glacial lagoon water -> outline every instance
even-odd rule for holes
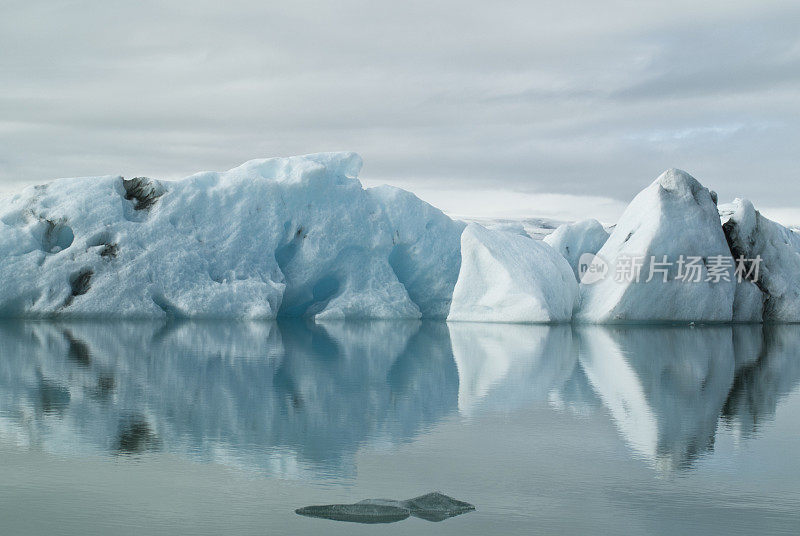
[[[477,534],[796,534],[800,524],[800,326],[592,327],[380,322],[338,324],[199,322],[19,322],[0,323],[0,532],[4,534]],[[412,516],[386,525],[367,525],[298,516],[296,508],[379,498],[404,499],[438,491],[474,505],[477,509],[436,523]]]

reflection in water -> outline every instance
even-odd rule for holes
[[[579,331],[581,344],[580,361],[589,379],[613,417],[620,431],[632,448],[664,469],[681,468],[712,448],[720,412],[734,379],[734,359],[732,327],[727,326],[690,329],[665,327],[636,327],[603,329],[595,327],[586,327]]]
[[[353,475],[352,456],[365,441],[399,442],[414,437],[419,430],[435,423],[456,407],[458,380],[445,325],[410,322],[318,325],[254,323],[214,323],[190,322],[167,325],[144,323],[20,323],[0,324],[0,434],[21,444],[56,452],[132,454],[159,449],[203,460],[245,466],[279,474]]]
[[[152,432],[148,423],[145,419],[137,416],[133,416],[120,422],[120,430],[117,437],[116,451],[121,454],[134,454],[156,449],[158,442],[157,436]]]
[[[775,325],[766,329],[758,347],[750,349],[750,359],[743,363],[739,370],[722,411],[723,418],[745,437],[754,435],[760,423],[774,416],[779,400],[794,390],[800,376],[800,325]]]
[[[774,414],[781,398],[796,388],[800,377],[800,326],[719,326],[702,328],[545,326],[421,323],[416,321],[325,324],[285,323],[75,323],[17,322],[0,324],[0,437],[21,445],[56,452],[128,455],[156,450],[288,476],[352,477],[356,452],[366,443],[396,444],[412,440],[448,416],[470,417],[481,413],[519,411],[538,403],[587,416],[604,407],[633,451],[665,472],[685,468],[712,449],[719,421],[748,437]]]
[[[576,354],[572,348],[572,328],[567,325],[539,325],[454,323],[448,325],[453,349],[453,356],[458,368],[458,408],[461,415],[468,416],[480,409],[511,410],[525,407],[536,401],[545,401],[555,392],[560,392],[573,375],[578,364]]]

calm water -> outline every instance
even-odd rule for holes
[[[0,533],[5,534],[513,534],[737,534],[798,533],[800,521],[800,326],[584,328],[404,322],[317,325],[298,323],[66,323],[20,322],[0,324]],[[369,498],[405,499],[435,490],[474,504],[478,510],[437,523],[412,518],[389,525],[362,525],[299,517],[293,509],[306,505],[351,502]]]

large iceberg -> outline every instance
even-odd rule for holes
[[[690,175],[680,170],[672,169],[663,173],[647,188],[638,194],[626,209],[611,235],[596,255],[610,268],[607,276],[588,285],[585,279],[581,285],[581,307],[577,317],[584,321],[593,322],[658,321],[732,321],[735,284],[733,277],[733,259],[720,223],[715,196]],[[698,259],[696,272],[690,278],[680,277],[681,259]],[[713,260],[717,266],[729,266],[724,277],[709,277],[709,265]]]
[[[742,299],[742,308],[752,310],[754,315],[760,313],[759,307],[763,307],[763,320],[796,322],[800,321],[800,235],[793,231],[763,216],[756,210],[751,202],[745,199],[736,199],[732,204],[723,206],[720,210],[724,231],[732,253],[738,259],[743,259],[743,274],[747,278],[741,284],[747,293],[747,299]]]
[[[458,321],[513,322],[559,322],[571,320],[578,297],[577,283],[569,263],[549,245],[522,235],[487,229],[476,223],[470,223],[461,235],[461,267],[454,291],[448,320]]]
[[[569,263],[572,268],[577,280],[580,280],[579,269],[579,262],[582,256],[586,254],[594,255],[598,252],[609,238],[609,234],[602,225],[596,219],[589,219],[561,225],[552,233],[543,238],[543,241],[561,253]]]
[[[0,272],[5,280],[0,293],[0,316],[107,315],[134,317],[208,317],[273,318],[277,316],[305,316],[336,319],[353,318],[446,317],[460,262],[459,238],[463,226],[412,195],[390,189],[364,190],[356,177],[362,162],[355,153],[325,153],[296,157],[255,160],[224,173],[205,172],[174,182],[114,176],[57,180],[49,184],[27,188],[19,195],[0,201]]]

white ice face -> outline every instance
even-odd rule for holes
[[[462,267],[454,290],[448,321],[518,322],[559,322],[570,321],[578,299],[577,284],[571,268],[566,260],[546,243],[518,234],[489,230],[476,223],[471,223],[464,231],[461,238]]]
[[[631,202],[609,238],[597,253],[610,267],[609,277],[589,285],[581,284],[581,308],[577,317],[588,322],[663,321],[731,321],[735,286],[731,280],[708,281],[707,259],[718,257],[732,262],[730,250],[720,224],[716,205],[710,192],[685,172],[673,169],[665,172]],[[680,258],[700,259],[698,281],[678,280]],[[620,267],[640,258],[637,277],[617,277]],[[671,261],[671,265],[656,277],[650,278],[648,272],[653,266],[652,259]]]
[[[598,252],[609,238],[609,234],[601,224],[596,219],[589,219],[561,225],[551,234],[542,239],[566,258],[572,268],[578,281],[580,281],[580,259],[587,254],[593,255]]]

